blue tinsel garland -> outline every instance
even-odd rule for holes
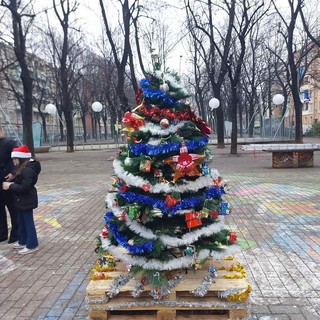
[[[140,143],[134,144],[129,144],[130,151],[135,155],[141,156],[144,155],[154,156],[167,153],[179,151],[181,144],[180,142],[175,142],[171,143],[167,143],[160,145],[152,145]],[[207,145],[209,140],[208,137],[202,137],[201,139],[188,141],[186,142],[186,146],[188,149],[188,151],[192,151],[205,146],[206,145]]]
[[[146,98],[153,99],[161,100],[165,106],[165,107],[169,107],[176,103],[177,101],[178,100],[174,98],[170,96],[170,95],[163,91],[158,89],[155,89],[151,88],[150,81],[151,80],[146,79],[142,79],[140,82],[141,89],[143,90],[143,93]]]
[[[114,216],[112,211],[107,211],[104,217],[105,222],[109,229],[112,233],[114,238],[123,248],[127,249],[130,253],[137,254],[141,254],[147,252],[151,252],[153,249],[153,242],[151,241],[145,243],[141,245],[130,245],[125,237],[119,232],[116,224],[112,223],[112,219]]]
[[[217,188],[214,186],[210,186],[204,193],[204,197],[191,197],[187,199],[184,199],[179,202],[171,207],[167,207],[163,200],[156,199],[145,195],[137,194],[133,192],[119,192],[120,195],[129,202],[134,203],[134,202],[144,204],[149,204],[154,208],[158,208],[164,214],[173,215],[179,210],[187,209],[191,209],[199,205],[203,204],[204,200],[213,198],[220,197],[224,194],[224,187]]]

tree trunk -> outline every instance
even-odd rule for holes
[[[232,124],[231,139],[231,143],[230,154],[235,155],[237,155],[237,109],[238,101],[237,94],[236,90],[232,90],[232,95],[231,102],[232,106],[231,108],[232,114],[231,112]],[[234,88],[233,84],[232,87]]]

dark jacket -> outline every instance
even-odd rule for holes
[[[9,188],[14,194],[14,204],[17,210],[27,210],[36,208],[38,205],[37,188],[36,190],[35,185],[38,179],[38,175],[41,171],[41,167],[40,162],[33,159],[30,160],[22,171],[20,175],[15,178],[14,183],[11,184]]]
[[[5,137],[0,139],[0,181],[4,181],[4,177],[13,172],[14,168],[13,162],[11,158],[11,153],[13,149],[14,148],[18,146],[17,142],[9,137]]]

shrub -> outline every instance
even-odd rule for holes
[[[314,123],[313,123],[310,129],[306,134],[308,136],[320,136],[320,122],[316,122]]]

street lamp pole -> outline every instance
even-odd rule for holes
[[[273,104],[277,106],[277,105],[281,106],[279,105],[283,104],[284,100],[284,96],[280,94],[276,94],[273,98],[272,100]],[[275,139],[282,124],[285,116],[285,114],[283,114],[282,118],[278,127],[275,133],[273,140],[275,140]],[[271,123],[270,124],[271,126]]]
[[[103,107],[101,103],[97,101],[95,101],[94,103],[93,101],[92,108],[93,112],[94,110],[96,121],[98,122],[99,144],[99,150],[101,147],[101,143],[100,138],[101,140],[100,133],[101,135],[100,124],[100,112],[101,112]]]
[[[216,114],[216,110],[220,105],[220,101],[216,98],[212,98],[209,102],[209,107],[211,111],[211,115],[213,118],[214,131],[216,132],[217,135],[217,131]],[[214,116],[213,114],[214,112]]]
[[[53,117],[53,122],[51,138],[51,147],[53,147],[54,142],[55,128],[56,120],[55,122],[56,117],[55,117],[57,110],[56,106],[53,104],[50,103],[45,106],[45,111],[50,115]]]

